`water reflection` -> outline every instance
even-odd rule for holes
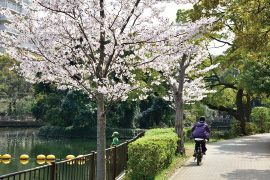
[[[0,128],[0,155],[9,154],[13,157],[9,160],[4,160],[0,161],[0,175],[6,174],[31,168],[38,166],[44,165],[46,164],[44,160],[39,161],[35,160],[38,155],[42,154],[46,156],[50,154],[55,155],[57,161],[64,160],[66,156],[71,154],[75,156],[88,154],[92,151],[96,151],[96,140],[91,140],[87,139],[83,140],[79,139],[64,139],[58,138],[58,139],[39,137],[37,128]],[[30,156],[29,162],[24,161],[23,163],[20,163],[20,157],[22,154],[26,154]],[[107,146],[108,148],[112,140],[107,140]]]

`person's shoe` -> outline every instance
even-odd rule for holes
[[[196,157],[196,153],[195,154],[194,152],[193,157]]]

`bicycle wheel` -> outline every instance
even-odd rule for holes
[[[197,154],[197,165],[201,165],[200,164],[202,160],[203,155],[202,152],[202,145],[200,144]]]
[[[197,161],[197,165],[200,165],[201,159],[198,154]]]
[[[200,165],[201,159],[201,155],[200,150],[198,150],[197,155],[197,165]]]

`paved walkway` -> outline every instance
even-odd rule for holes
[[[260,134],[258,135],[248,136],[235,139],[229,140],[208,144],[207,147],[208,148],[207,155],[203,158],[201,166],[197,166],[193,157],[175,173],[169,180],[270,180],[270,134]]]

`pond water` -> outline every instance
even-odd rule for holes
[[[38,128],[0,128],[0,155],[9,154],[12,156],[11,161],[3,160],[0,159],[0,176],[6,174],[19,171],[47,164],[39,164],[36,160],[37,155],[42,154],[46,156],[51,154],[56,156],[56,161],[64,160],[67,155],[73,155],[75,156],[88,154],[92,151],[96,151],[97,146],[95,139],[58,139],[46,138],[38,136]],[[22,164],[19,159],[22,154],[27,154],[30,158],[29,162],[25,164]],[[112,139],[108,139],[106,144],[107,148],[111,145]],[[124,140],[120,141],[121,144]]]

